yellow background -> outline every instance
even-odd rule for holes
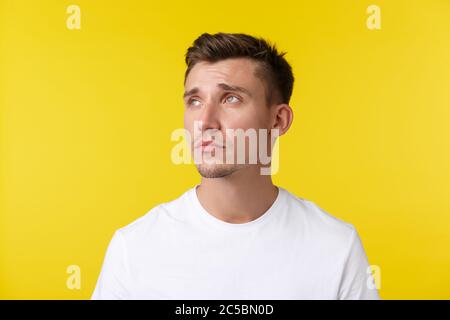
[[[450,1],[266,1],[118,1],[84,0],[70,1],[0,0],[0,299],[89,299],[96,282],[107,245],[116,229],[133,221],[161,202],[172,200],[200,181],[193,165],[172,165],[169,152],[176,143],[170,140],[171,131],[183,126],[182,94],[185,50],[203,32],[242,32],[264,37],[276,43],[293,66],[296,82],[291,104],[295,114],[293,126],[280,141],[280,169],[273,181],[299,196],[313,201],[331,214],[355,225],[362,239],[370,263],[381,268],[381,298],[386,299],[450,298]],[[68,30],[66,7],[75,3],[81,7],[81,30]],[[381,7],[381,30],[368,30],[366,9],[371,3]],[[68,265],[79,265],[81,269],[81,290],[69,290],[66,286]]]

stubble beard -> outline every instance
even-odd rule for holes
[[[203,164],[197,164],[196,166],[199,173],[202,177],[207,178],[220,178],[228,176],[239,170],[245,166],[244,164],[207,164],[201,163]]]

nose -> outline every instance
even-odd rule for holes
[[[220,130],[219,111],[216,105],[212,103],[209,103],[204,105],[201,112],[200,116],[198,120],[202,122],[202,125],[201,130],[204,131],[210,129],[215,129]]]

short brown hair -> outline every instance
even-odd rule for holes
[[[291,67],[284,57],[287,52],[278,52],[276,46],[263,39],[240,33],[217,33],[212,35],[207,33],[203,33],[194,42],[185,55],[185,61],[187,65],[184,81],[186,80],[189,73],[196,63],[203,61],[210,62],[215,62],[226,59],[244,57],[259,62],[260,67],[254,74],[261,78],[267,85],[267,90],[266,99],[268,104],[277,103],[289,103],[293,88],[294,79]]]

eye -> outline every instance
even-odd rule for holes
[[[188,104],[189,105],[195,106],[199,106],[201,103],[200,101],[194,98],[190,98],[192,99],[189,99]]]
[[[233,95],[230,95],[226,97],[225,100],[226,103],[235,103],[240,101],[240,99]]]

